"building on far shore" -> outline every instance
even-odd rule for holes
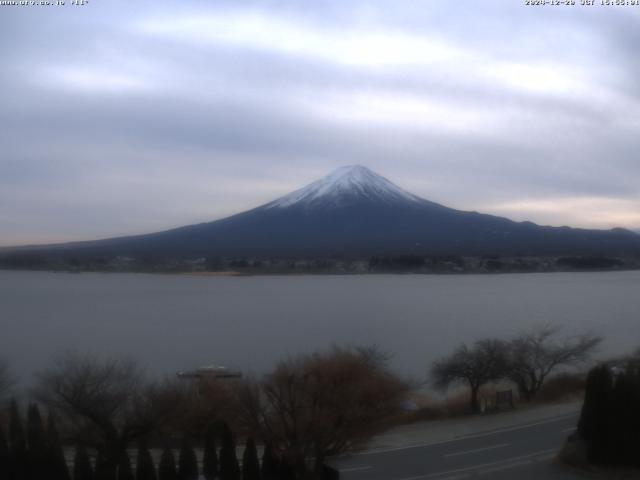
[[[195,380],[212,379],[239,378],[243,377],[241,371],[232,370],[225,366],[220,366],[212,365],[210,366],[205,366],[190,370],[177,372],[177,376],[182,379],[197,379]]]
[[[197,390],[198,394],[202,395],[208,392],[221,389],[226,390],[226,387],[222,384],[242,378],[242,372],[231,369],[225,366],[220,366],[213,365],[209,366],[205,366],[190,370],[176,372],[179,379],[190,381]]]

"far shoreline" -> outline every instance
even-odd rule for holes
[[[89,269],[83,270],[61,269],[30,269],[0,268],[0,272],[18,273],[35,272],[58,274],[133,274],[171,276],[184,276],[206,278],[255,277],[321,277],[334,276],[338,277],[399,276],[449,277],[526,275],[541,274],[559,274],[568,273],[579,274],[639,272],[640,268],[595,269],[561,269],[528,271],[427,271],[389,271],[367,272],[323,271],[322,272],[304,271],[184,271],[138,270],[109,270]]]

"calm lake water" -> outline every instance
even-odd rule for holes
[[[508,336],[540,322],[552,321],[564,326],[567,334],[589,331],[607,336],[600,355],[620,353],[640,347],[640,272],[430,276],[426,275],[204,277],[180,275],[20,272],[0,271],[0,356],[8,357],[16,371],[27,384],[33,372],[45,367],[55,354],[70,349],[129,355],[139,359],[151,373],[173,374],[178,370],[211,364],[223,364],[251,372],[264,372],[286,355],[326,348],[334,344],[378,344],[396,354],[392,364],[398,372],[424,378],[431,362],[461,343],[487,336]]]

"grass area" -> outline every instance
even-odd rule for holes
[[[415,410],[407,412],[395,419],[394,424],[407,424],[463,417],[470,415],[470,397],[467,389],[461,388],[444,397],[440,397],[427,393],[413,393],[410,397],[410,402],[415,406]],[[527,408],[539,405],[568,402],[582,399],[584,395],[586,373],[561,373],[549,378],[544,385],[533,402],[519,401],[517,390],[513,389],[514,401],[514,408]],[[487,385],[481,389],[480,398],[486,402],[487,408],[484,414],[493,414],[513,410],[505,405],[498,409],[494,407],[497,392],[507,390],[513,387],[506,384]]]

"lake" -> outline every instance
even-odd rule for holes
[[[395,354],[391,365],[400,373],[424,378],[432,361],[461,343],[488,336],[509,336],[538,323],[552,321],[563,326],[567,334],[590,332],[606,336],[600,356],[625,352],[640,347],[640,272],[516,274],[492,275],[396,275],[209,277],[201,276],[99,273],[65,273],[0,271],[0,356],[7,357],[23,382],[28,383],[33,372],[46,367],[54,355],[69,349],[134,356],[153,374],[174,374],[177,370],[218,363],[254,373],[266,371],[286,355],[322,349],[335,345],[376,343]]]

